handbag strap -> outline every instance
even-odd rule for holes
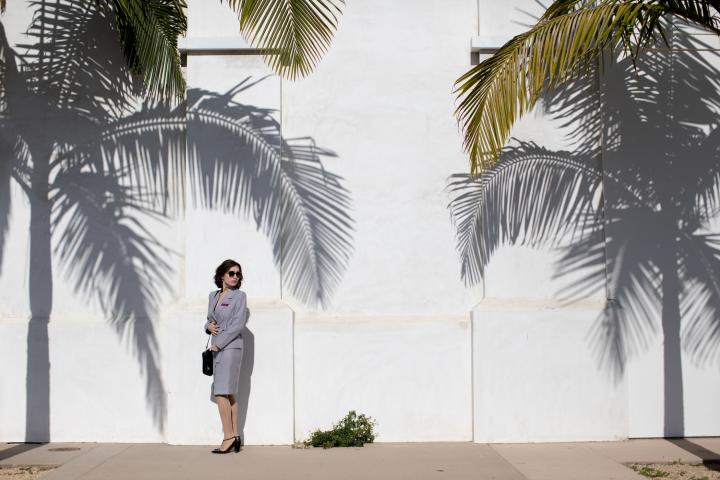
[[[215,299],[217,299],[213,310],[213,312],[219,302],[218,296],[221,291],[221,290],[218,290],[215,294]],[[208,341],[207,339],[205,350],[208,350],[208,346],[212,335],[210,333],[208,336]]]

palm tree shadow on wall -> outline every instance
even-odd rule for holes
[[[248,77],[227,92],[221,94],[200,89],[190,89],[187,94],[187,145],[190,189],[195,206],[242,215],[253,220],[258,230],[263,232],[271,242],[275,264],[281,272],[283,288],[306,304],[326,307],[341,278],[351,254],[353,222],[348,213],[350,206],[350,193],[342,184],[342,178],[324,168],[323,159],[337,157],[334,152],[318,147],[310,137],[288,139],[281,136],[281,126],[275,117],[276,111],[242,103],[238,97],[245,91],[263,80]],[[150,112],[151,119],[158,116]]]
[[[505,150],[497,166],[482,176],[452,175],[449,186],[452,196],[450,207],[456,227],[464,281],[471,284],[481,281],[494,252],[504,245],[522,245],[540,248],[557,248],[560,254],[555,276],[574,280],[559,294],[566,302],[589,296],[604,284],[608,301],[588,337],[602,368],[617,381],[623,376],[630,356],[644,351],[655,336],[663,334],[664,390],[664,436],[684,436],[682,350],[698,365],[717,365],[720,358],[720,236],[712,232],[720,206],[720,131],[717,120],[720,104],[717,64],[719,56],[698,40],[673,27],[670,31],[671,52],[659,50],[645,53],[636,70],[627,59],[607,66],[600,89],[595,79],[575,81],[545,97],[546,111],[568,129],[573,152],[548,150],[534,143],[515,141]]]
[[[258,230],[263,232],[271,242],[275,264],[280,271],[283,288],[306,304],[325,307],[341,278],[351,253],[353,221],[347,212],[350,206],[349,192],[342,184],[342,178],[326,170],[321,162],[324,157],[336,157],[336,153],[317,147],[312,137],[284,139],[275,111],[241,103],[238,98],[244,91],[265,80],[247,78],[223,94],[200,89],[189,89],[187,96],[187,147],[190,190],[194,206],[242,215],[253,220]],[[251,380],[255,355],[254,336],[250,320],[244,333],[245,343],[237,400],[239,404],[238,431],[243,436],[252,384]],[[149,113],[150,124],[159,114]]]
[[[53,309],[53,266],[56,259],[75,292],[85,301],[100,307],[121,339],[127,340],[144,376],[147,405],[158,430],[164,431],[166,400],[154,323],[164,295],[171,293],[158,278],[167,278],[173,253],[152,233],[185,211],[185,189],[191,188],[191,197],[204,206],[251,216],[271,241],[276,261],[290,292],[307,303],[326,304],[350,257],[352,221],[347,212],[351,198],[338,177],[323,169],[321,157],[334,155],[315,146],[311,138],[284,140],[271,111],[235,102],[234,97],[254,84],[249,79],[226,94],[189,90],[187,103],[141,101],[136,83],[126,69],[109,11],[101,3],[64,0],[34,2],[35,14],[27,36],[36,43],[20,46],[27,52],[19,55],[10,47],[0,22],[0,269],[2,265],[11,209],[10,185],[15,182],[28,197],[30,206],[29,297],[31,317],[27,334],[26,441],[50,440],[50,378],[48,325]],[[86,352],[77,352],[78,363],[87,362]],[[219,140],[212,149],[206,138]],[[201,130],[208,138],[193,136]]]
[[[12,179],[28,197],[30,208],[28,292],[31,316],[27,332],[26,441],[47,441],[50,437],[50,393],[48,325],[53,309],[53,258],[58,260],[74,290],[89,302],[100,304],[118,334],[130,338],[133,351],[140,364],[146,383],[146,395],[156,422],[163,429],[165,403],[162,380],[156,354],[158,346],[151,318],[161,294],[159,282],[153,282],[167,267],[167,253],[141,225],[149,219],[163,217],[149,200],[143,187],[130,188],[129,171],[117,169],[107,151],[78,147],[92,145],[105,128],[130,109],[134,85],[124,68],[122,57],[107,47],[107,13],[92,4],[34,2],[35,14],[27,36],[34,44],[22,46],[27,52],[20,56],[12,50],[0,24],[1,111],[0,146],[2,153],[2,191],[9,192]],[[8,192],[0,199],[1,224],[0,251],[4,250],[12,202]],[[80,369],[91,360],[89,350],[77,352],[75,368]],[[82,420],[82,412],[75,411],[75,417]]]

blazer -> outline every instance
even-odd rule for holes
[[[229,291],[221,301],[215,306],[217,297],[220,293],[220,289],[209,293],[207,321],[204,328],[206,333],[210,333],[208,329],[211,322],[215,321],[219,327],[219,331],[217,335],[212,337],[211,343],[216,346],[221,350],[228,348],[243,348],[243,343],[242,332],[246,325],[247,321],[247,302],[245,292],[237,289]]]

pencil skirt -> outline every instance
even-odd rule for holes
[[[235,395],[238,389],[239,381],[243,352],[243,348],[227,348],[219,352],[214,352],[214,374],[212,390],[214,395]]]

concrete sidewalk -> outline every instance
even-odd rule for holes
[[[317,480],[372,479],[490,479],[509,480],[644,479],[623,465],[631,462],[652,463],[720,461],[720,438],[695,438],[674,440],[651,439],[616,442],[535,444],[490,444],[454,443],[374,444],[361,448],[337,449],[293,449],[287,446],[248,446],[238,454],[211,455],[207,446],[171,446],[163,444],[46,444],[42,445],[0,444],[0,465],[59,465],[58,469],[45,474],[43,480],[98,479],[171,480],[239,477],[252,480],[299,479]]]

